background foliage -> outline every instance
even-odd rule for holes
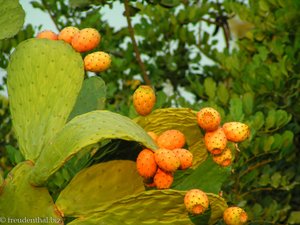
[[[241,152],[236,152],[235,159],[230,178],[223,186],[223,195],[229,201],[229,205],[238,205],[245,208],[249,215],[252,224],[300,224],[299,194],[300,168],[298,161],[299,155],[300,111],[299,96],[300,90],[299,67],[300,31],[298,27],[300,19],[300,2],[291,0],[284,1],[280,0],[242,1],[225,0],[222,4],[214,0],[191,1],[169,0],[127,1],[91,0],[87,1],[75,0],[44,0],[38,1],[31,1],[33,6],[49,14],[59,30],[66,26],[72,25],[80,28],[93,27],[99,30],[104,37],[99,48],[110,53],[113,58],[113,64],[108,71],[96,75],[101,77],[107,85],[107,99],[105,108],[132,117],[136,116],[132,106],[131,94],[140,83],[151,83],[156,89],[158,100],[156,108],[169,107],[189,107],[195,110],[205,106],[215,106],[223,116],[222,121],[241,121],[250,125],[252,133],[250,139],[239,146]],[[3,173],[7,173],[13,165],[21,160],[12,131],[7,98],[1,97],[0,163]],[[0,67],[6,69],[9,56],[15,46],[22,41],[33,36],[40,29],[29,24],[15,36],[0,42]],[[129,25],[117,30],[103,19],[103,5],[113,6],[113,1],[124,5],[124,15]],[[224,35],[222,41],[215,34],[220,32]],[[206,58],[212,60],[211,64],[203,64]],[[225,49],[220,44],[225,43]]]

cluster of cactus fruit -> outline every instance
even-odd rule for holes
[[[92,28],[85,28],[80,30],[77,27],[69,26],[64,28],[57,34],[50,30],[44,30],[37,34],[36,38],[40,38],[54,40],[61,40],[71,45],[77,52],[82,53],[91,51],[95,49],[100,43],[101,39],[101,35],[96,29]],[[86,71],[97,72],[102,72],[106,70],[110,67],[111,63],[111,58],[109,54],[103,51],[96,51],[86,55],[83,60],[84,60],[84,67]]]
[[[167,129],[159,135],[152,131],[148,131],[148,135],[154,140],[158,147],[155,151],[148,149],[143,149],[138,155],[136,163],[138,172],[143,179],[146,187],[161,189],[167,189],[171,187],[174,180],[174,174],[177,169],[184,170],[190,168],[193,164],[193,154],[185,148],[186,140],[185,136],[180,130],[172,129]],[[204,107],[196,113],[195,119],[200,128],[205,132],[204,140],[205,146],[208,151],[212,156],[214,162],[223,167],[231,166],[232,160],[232,153],[230,148],[228,147],[227,142],[237,143],[246,140],[250,135],[250,129],[246,124],[239,122],[226,122],[221,127],[221,115],[217,110],[211,107]],[[133,101],[134,107],[137,113],[142,116],[148,115],[152,112],[156,99],[155,92],[150,86],[144,85],[140,85],[135,91],[133,95]],[[192,215],[199,215],[204,213],[209,207],[209,200],[207,194],[203,191],[199,189],[191,189],[185,194],[183,202],[187,211]],[[242,225],[246,223],[248,219],[247,213],[241,208],[236,206],[226,208],[223,213],[223,220],[228,225]]]

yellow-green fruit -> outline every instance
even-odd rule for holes
[[[151,113],[156,101],[156,98],[154,90],[149,86],[147,85],[140,85],[135,91],[133,95],[133,104],[136,111],[139,115],[145,116]]]
[[[224,211],[223,216],[224,222],[228,225],[242,225],[246,223],[248,219],[247,213],[241,208],[240,207],[232,206],[234,207],[229,207]]]
[[[250,131],[249,126],[243,123],[239,122],[226,122],[228,123],[224,123],[222,127],[227,139],[230,141],[235,142],[241,142],[247,139],[250,135]]]
[[[84,66],[86,71],[97,72],[102,72],[106,70],[110,67],[111,63],[111,58],[109,54],[105,52],[101,51],[97,51],[89,54],[85,56],[84,61]]]
[[[226,167],[231,165],[232,161],[232,153],[230,149],[231,148],[226,147],[222,152],[222,153],[217,155],[213,155],[212,157],[214,161],[214,162],[223,167]]]
[[[209,200],[206,194],[206,193],[199,189],[190,189],[186,194],[184,198],[184,203],[188,212],[195,215],[198,215],[203,213],[208,209],[209,205]]]

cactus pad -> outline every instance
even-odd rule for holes
[[[31,175],[33,185],[41,185],[70,158],[86,146],[108,139],[121,139],[129,141],[135,141],[148,148],[155,150],[157,147],[149,135],[138,125],[128,118],[124,116],[104,110],[97,110],[78,116],[73,119],[61,130],[44,150],[37,161]]]
[[[83,62],[80,54],[75,52],[71,46],[61,41],[55,41],[43,39],[29,39],[19,44],[16,49],[12,54],[8,68],[8,91],[10,102],[10,108],[12,116],[13,124],[21,151],[25,159],[35,161],[42,150],[59,130],[64,126],[69,115],[75,103],[76,99],[81,87],[84,75]]]
[[[203,140],[203,136],[199,127],[197,121],[196,113],[190,109],[186,108],[168,108],[164,109],[157,109],[147,116],[143,117],[138,117],[134,120],[147,131],[152,131],[158,134],[169,129],[176,129],[180,131],[185,135],[187,144],[194,157],[193,162],[193,168],[197,167],[198,165],[206,159],[207,155],[207,151],[204,144]]]
[[[157,225],[162,224],[191,225],[195,223],[190,218],[185,208],[184,201],[184,196],[187,191],[177,191],[169,189],[170,190],[157,190],[145,191],[134,195],[130,195],[112,203],[108,204],[103,204],[98,210],[98,212],[85,217],[81,217],[74,220],[68,225],[78,225],[109,224],[122,224],[126,225],[137,224],[150,224]],[[214,194],[207,193],[211,206],[210,218],[208,219],[205,214],[196,218],[205,224],[211,225],[217,222],[222,216],[223,211],[228,207],[224,199]]]
[[[62,211],[65,216],[72,216],[72,217],[91,214],[91,212],[96,211],[98,207],[109,202],[115,201],[128,195],[142,192],[144,189],[143,181],[137,172],[135,162],[127,160],[115,160],[97,164],[83,170],[78,173],[61,193],[57,199],[56,204],[60,211]]]
[[[81,90],[77,98],[76,104],[75,105],[70,115],[68,120],[72,119],[73,118],[78,115],[79,115],[95,110],[99,110],[104,109],[105,102],[106,98],[106,87],[104,81],[99,77],[94,76],[84,80]]]
[[[17,165],[8,175],[5,181],[3,188],[2,193],[0,193],[0,217],[4,218],[21,219],[25,218],[34,220],[39,224],[63,224],[63,221],[61,217],[57,212],[56,208],[49,193],[47,189],[42,187],[35,187],[30,184],[28,180],[28,176],[33,166],[28,162],[24,162]],[[11,221],[3,224],[11,224],[16,222]],[[31,224],[35,222],[24,223],[24,221],[19,223],[27,224]]]
[[[24,23],[25,17],[25,13],[23,9],[18,0],[8,0],[10,1],[4,0],[0,0],[0,6],[1,4],[0,11],[0,28],[1,26],[0,33],[0,40],[12,37],[18,33],[18,32],[22,27]]]

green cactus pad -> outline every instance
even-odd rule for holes
[[[83,60],[80,54],[75,52],[71,46],[62,41],[57,41],[33,38],[25,41],[18,45],[11,57],[8,68],[8,91],[10,102],[10,108],[15,132],[17,137],[21,152],[27,160],[36,161],[40,153],[58,131],[64,126],[69,115],[75,103],[76,99],[81,87],[84,76]]]
[[[54,138],[49,145],[47,145],[37,161],[31,175],[33,185],[41,185],[70,158],[86,146],[108,139],[121,139],[129,141],[135,141],[148,148],[153,149],[157,148],[155,144],[151,138],[142,128],[127,117],[104,110],[100,110],[96,111],[93,111],[76,117],[69,122]]]
[[[18,33],[18,32],[22,27],[24,23],[25,17],[25,13],[23,9],[18,0],[0,0],[0,40],[12,37]]]
[[[122,224],[126,225],[145,224],[151,224],[155,225],[162,224],[190,225],[195,224],[191,220],[189,215],[185,208],[184,201],[184,196],[187,191],[179,191],[168,189],[170,190],[157,190],[145,191],[134,195],[130,195],[112,203],[106,204],[100,204],[95,213],[88,216],[82,216],[69,223],[69,225],[80,225],[109,224]],[[205,220],[204,224],[212,225],[218,221],[222,216],[223,212],[227,207],[227,205],[223,198],[213,194],[207,193],[210,203],[210,215],[209,222],[205,213],[202,218],[200,215],[197,219]]]
[[[213,158],[209,156],[206,161],[199,165],[194,171],[178,180],[177,181],[175,176],[175,179],[177,184],[171,187],[178,190],[187,190],[191,189],[196,188],[200,189],[206,192],[209,192],[217,194],[220,192],[222,184],[223,184],[230,174],[231,168],[232,167],[222,167],[215,163],[212,159]]]
[[[168,108],[164,109],[157,109],[147,116],[143,117],[138,117],[134,120],[147,131],[152,131],[159,134],[166,130],[171,129],[175,129],[179,130],[184,133],[189,150],[193,153],[194,158],[193,163],[193,168],[197,167],[199,164],[205,160],[208,154],[204,144],[203,137],[202,133],[197,123],[196,113],[190,109],[186,108]]]
[[[30,184],[28,180],[28,175],[32,168],[32,164],[28,162],[24,162],[19,164],[10,172],[5,180],[5,184],[3,188],[2,193],[0,193],[0,217],[7,219],[3,224],[34,224],[32,223],[41,224],[51,224],[55,225],[64,223],[57,210],[47,189],[39,187],[35,187]],[[9,221],[9,219],[23,219],[20,221]]]
[[[96,210],[99,205],[106,204],[117,200],[131,194],[139,193],[145,190],[142,179],[137,172],[135,162],[127,160],[114,160],[94,165],[81,171],[75,176],[64,190],[60,194],[56,202],[57,207],[62,211],[65,216],[70,216],[75,217],[83,215],[87,215]]]
[[[76,116],[79,115],[95,110],[99,110],[104,109],[105,102],[106,98],[106,89],[105,82],[99,77],[94,76],[84,80],[81,90],[77,98],[77,99],[76,103],[70,115],[68,120],[70,120]]]

